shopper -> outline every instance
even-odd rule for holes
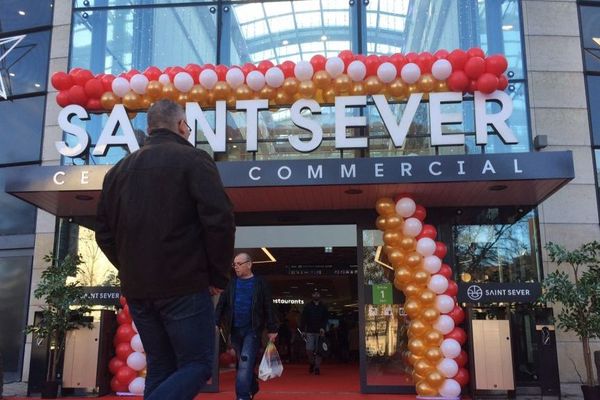
[[[306,336],[306,349],[309,362],[309,373],[313,373],[320,376],[320,368],[322,357],[318,347],[320,343],[324,340],[325,332],[329,318],[329,314],[326,306],[320,301],[320,292],[316,289],[312,294],[312,300],[304,307],[302,315],[302,328]]]
[[[265,280],[253,274],[252,269],[252,259],[248,253],[240,253],[235,258],[232,265],[236,274],[220,297],[217,307],[215,320],[218,327],[223,324],[230,334],[232,345],[236,351],[237,359],[236,396],[238,400],[251,400],[259,390],[257,376],[255,368],[263,330],[267,329],[269,341],[274,342],[277,336],[278,324],[275,316],[270,288]]]
[[[150,107],[147,115],[149,136],[142,148],[121,160],[106,174],[97,213],[96,238],[99,246],[119,272],[122,294],[127,297],[129,308],[144,345],[147,359],[147,372],[144,398],[151,400],[177,400],[192,399],[211,377],[214,354],[214,313],[211,295],[219,294],[228,283],[235,229],[231,203],[225,192],[215,164],[207,153],[194,147],[187,140],[191,132],[182,107],[172,101],[160,100]]]

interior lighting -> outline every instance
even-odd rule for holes
[[[33,85],[37,88],[41,87],[42,86],[38,83],[36,83]]]
[[[513,29],[513,25],[503,25],[502,28],[502,30],[507,31],[511,30]]]
[[[283,40],[282,42],[282,46],[283,44],[284,46],[289,44],[289,41],[287,40]]]
[[[326,41],[327,40],[327,36],[326,35],[322,35],[320,39],[322,40],[320,41]]]
[[[19,10],[18,13],[19,15],[24,16],[26,15],[26,12],[22,10]]]
[[[15,73],[11,72],[10,71],[9,76],[14,77],[16,76]]]

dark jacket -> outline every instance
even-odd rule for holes
[[[274,312],[271,291],[265,280],[255,275],[254,274],[255,282],[252,300],[252,326],[257,332],[261,332],[265,327],[269,333],[274,333],[278,332],[278,322]],[[230,332],[233,322],[233,314],[235,302],[235,294],[237,278],[233,278],[230,282],[225,290],[221,295],[217,305],[215,314],[216,326],[223,324],[227,332]]]
[[[233,253],[235,228],[231,202],[225,192],[215,164],[207,153],[194,147],[183,138],[166,129],[154,130],[142,148],[121,160],[105,176],[97,214],[96,229],[96,241],[107,257],[119,271],[122,292],[127,298],[148,299],[178,296],[195,293],[211,285],[222,289],[227,285]]]
[[[302,321],[301,326],[304,331],[310,333],[318,333],[322,329],[326,329],[329,317],[329,314],[326,306],[320,301],[319,304],[316,304],[311,300],[308,304],[304,306],[302,317]]]

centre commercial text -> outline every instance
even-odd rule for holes
[[[475,137],[477,145],[487,145],[489,124],[506,144],[515,144],[519,142],[506,122],[512,114],[513,106],[511,97],[503,91],[496,91],[490,94],[475,92],[473,97],[475,124]],[[429,94],[429,114],[431,141],[432,146],[465,145],[465,133],[444,133],[442,129],[443,125],[463,123],[463,112],[442,112],[442,105],[462,104],[463,94],[459,92],[439,92]],[[367,96],[337,96],[334,103],[335,125],[335,149],[351,149],[368,148],[368,137],[348,137],[347,128],[367,125],[367,116],[350,116],[345,113],[350,108],[367,106]],[[323,139],[323,129],[317,120],[302,112],[307,109],[312,114],[321,114],[321,107],[318,102],[312,99],[300,99],[293,103],[290,109],[291,120],[298,128],[311,133],[310,138],[304,135],[292,134],[287,137],[290,144],[298,152],[311,152],[319,147]],[[110,146],[127,146],[130,153],[140,149],[124,105],[118,104],[113,108],[92,152],[93,156],[104,156]],[[423,97],[423,93],[411,94],[401,115],[396,115],[384,95],[375,95],[371,97],[395,148],[399,148],[403,146],[412,122]],[[78,157],[86,151],[90,144],[90,137],[83,127],[72,122],[74,115],[81,120],[89,120],[91,115],[80,105],[69,105],[61,110],[58,119],[58,124],[64,132],[72,137],[55,143],[57,151],[65,157]],[[215,129],[211,127],[204,112],[198,104],[190,102],[185,107],[187,124],[201,130],[213,152],[226,152],[226,124],[227,110],[225,101],[217,101],[215,109]],[[237,100],[236,111],[246,111],[246,151],[253,152],[258,151],[258,111],[269,109],[268,99]],[[500,110],[495,113],[488,113],[487,106],[488,101],[500,104]],[[190,142],[195,145],[195,135],[190,135]],[[123,135],[115,135],[120,126]]]

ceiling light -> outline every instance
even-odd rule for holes
[[[233,148],[237,148],[237,145],[233,145]]]
[[[9,75],[9,76],[14,77],[15,77],[15,73],[10,72]]]
[[[326,41],[327,40],[327,36],[326,35],[322,35],[320,39],[323,41]]]
[[[494,185],[489,187],[488,190],[493,191],[502,191],[508,188],[508,186],[506,185]]]
[[[594,41],[599,47],[600,45],[600,37],[595,37],[591,39]]]
[[[36,83],[33,85],[37,88],[41,87],[42,86],[38,83]]]
[[[19,15],[24,16],[26,15],[25,11],[21,10],[19,10],[18,13]]]
[[[282,45],[288,45],[289,43],[289,41],[287,40],[283,40],[282,43]]]
[[[503,25],[502,28],[502,30],[507,31],[511,30],[513,29],[513,25]]]

